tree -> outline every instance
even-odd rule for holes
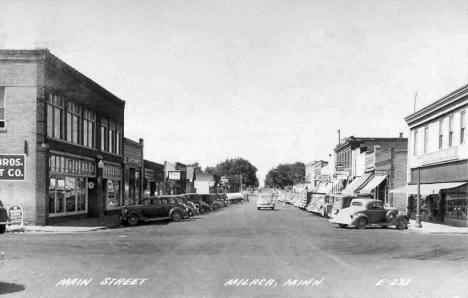
[[[194,168],[195,173],[203,173],[203,171],[201,167],[198,162],[195,162],[195,163],[187,165],[188,168],[189,166]]]
[[[258,179],[256,175],[257,168],[248,161],[244,159],[240,158],[234,159],[229,159],[219,164],[214,167],[209,167],[205,168],[205,173],[211,173],[216,174],[220,176],[226,177],[229,181],[230,191],[239,191],[241,184],[245,187],[254,187],[258,186]]]
[[[277,167],[272,169],[267,173],[265,181],[265,187],[276,187],[283,188],[286,186],[293,185],[304,181],[305,175],[305,163],[297,162],[292,164],[281,164]]]

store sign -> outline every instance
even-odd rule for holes
[[[171,180],[180,180],[181,178],[181,172],[179,171],[169,171],[168,174],[168,179]]]
[[[459,158],[458,151],[458,147],[454,147],[427,154],[422,155],[417,157],[417,158],[420,162],[422,166],[423,165],[440,162],[450,160],[457,159]]]
[[[15,180],[20,181],[25,180],[25,155],[10,155],[0,154],[0,180],[10,180],[14,181]]]

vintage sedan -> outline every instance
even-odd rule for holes
[[[257,209],[259,210],[263,208],[267,208],[273,210],[274,210],[275,207],[274,196],[269,194],[267,195],[263,195],[258,198],[257,203]]]
[[[0,234],[4,234],[6,230],[6,227],[8,223],[9,218],[8,216],[8,212],[4,207],[2,202],[0,199]]]
[[[150,221],[170,219],[177,222],[184,218],[189,218],[188,211],[182,204],[175,201],[175,198],[168,196],[163,196],[149,197],[142,200],[142,205],[123,206],[120,213],[119,217],[122,223],[132,226],[136,225],[140,221],[148,222]]]
[[[349,226],[354,226],[359,229],[364,229],[368,226],[380,226],[385,229],[389,226],[396,226],[397,229],[402,230],[407,229],[409,220],[408,216],[405,214],[399,214],[397,208],[389,207],[385,208],[382,201],[370,199],[353,199],[351,203],[350,207],[345,208],[337,214],[332,216],[329,221],[338,224],[340,227],[345,228]]]

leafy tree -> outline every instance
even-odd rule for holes
[[[195,163],[187,165],[188,166],[193,167],[196,174],[197,173],[203,173],[203,171],[201,167],[198,162],[195,162]]]
[[[265,181],[265,187],[276,187],[283,188],[286,186],[293,185],[299,183],[303,181],[305,177],[305,163],[297,162],[292,164],[281,164],[277,167],[272,169],[267,173]]]
[[[257,168],[248,161],[244,159],[240,158],[234,159],[229,159],[219,164],[214,167],[209,167],[205,168],[205,173],[211,173],[219,175],[227,178],[229,182],[230,191],[237,191],[240,189],[241,181],[243,186],[248,187],[254,187],[258,186],[258,179],[256,175]]]

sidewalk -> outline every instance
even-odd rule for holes
[[[58,224],[46,226],[24,226],[24,232],[30,233],[39,232],[64,233],[86,232],[109,229],[116,228],[120,227],[120,221],[118,215],[113,215],[109,216],[104,216],[104,225],[101,224],[99,217],[88,218],[79,220],[71,221],[66,222]],[[20,226],[7,226],[7,232],[22,232]]]
[[[439,224],[425,222],[421,222],[422,227],[421,228],[417,228],[415,227],[416,223],[416,221],[410,218],[410,222],[408,226],[408,231],[423,234],[468,234],[468,227],[456,227]]]

